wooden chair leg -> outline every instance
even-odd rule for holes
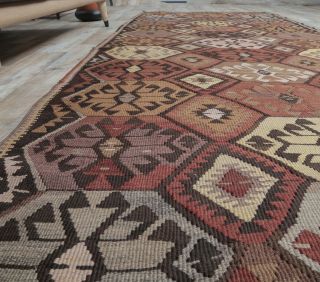
[[[106,27],[109,27],[108,14],[106,1],[102,1],[104,2],[97,2],[97,4],[99,8],[101,14],[102,20],[103,20]]]

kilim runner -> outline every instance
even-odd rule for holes
[[[100,281],[271,281],[320,281],[320,32],[268,13],[156,13],[144,13],[122,28],[114,38],[102,44],[31,110],[17,130],[2,143],[0,153],[0,281],[59,281],[63,282]]]

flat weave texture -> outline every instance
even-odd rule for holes
[[[142,14],[121,29],[116,36],[99,46],[45,97],[37,103],[18,128],[0,146],[0,281],[57,281],[61,282],[104,281],[226,281],[231,282],[286,281],[320,281],[320,32],[268,13],[171,13],[153,12]]]

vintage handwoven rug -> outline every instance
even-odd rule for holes
[[[16,131],[1,144],[0,173],[0,281],[228,281],[232,282],[255,281],[320,281],[320,32],[267,13],[143,13],[124,28],[112,39],[100,46],[62,81],[54,90],[35,106]]]

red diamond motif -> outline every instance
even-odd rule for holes
[[[218,187],[222,189],[233,196],[238,198],[242,198],[249,191],[252,186],[252,181],[251,183],[250,178],[242,174],[236,170],[234,169],[230,169],[222,178],[218,183]]]

